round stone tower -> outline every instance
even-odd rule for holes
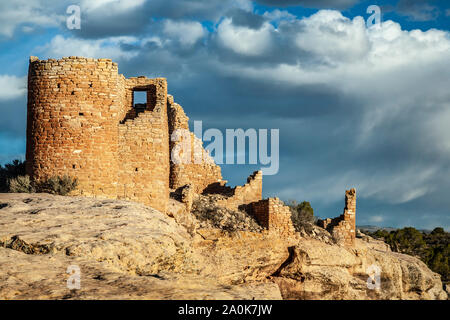
[[[76,57],[70,57],[57,60],[51,59],[43,61],[31,56],[28,77],[27,149],[26,154],[27,172],[33,179],[42,180],[53,176],[66,174],[78,178],[79,185],[78,192],[85,195],[117,196],[118,156],[118,124],[125,116],[127,111],[124,107],[125,78],[118,74],[118,66],[109,59],[96,59]]]

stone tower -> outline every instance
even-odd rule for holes
[[[177,167],[176,173],[171,174],[169,137],[173,128],[169,129],[169,123],[176,124],[180,111],[176,109],[172,97],[167,95],[167,81],[163,78],[149,79],[145,77],[127,78],[118,73],[118,65],[109,59],[97,59],[77,57],[68,57],[60,59],[40,60],[36,57],[30,57],[28,84],[27,140],[26,160],[28,174],[35,180],[45,180],[52,176],[67,175],[78,178],[79,185],[74,194],[141,201],[161,211],[165,211],[169,196],[169,187],[180,187],[174,182],[180,181],[179,176],[192,176],[191,183],[199,189],[213,183],[222,182],[220,168],[213,163],[202,163],[181,169]],[[147,100],[144,105],[134,104],[134,91],[146,92]]]

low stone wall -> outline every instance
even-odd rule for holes
[[[265,228],[267,228],[270,233],[274,233],[278,234],[282,237],[289,237],[295,235],[295,230],[291,218],[291,212],[289,207],[285,205],[280,199],[276,198],[270,198],[251,203],[250,208],[250,212],[261,225]]]
[[[226,207],[232,210],[237,210],[240,206],[244,205],[249,205],[250,203],[258,201],[262,199],[262,171],[256,171],[247,178],[247,183],[242,186],[237,186],[233,189],[226,191],[232,194],[224,199],[218,201],[217,205]]]

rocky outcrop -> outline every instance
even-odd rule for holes
[[[372,248],[371,244],[357,238],[355,249],[350,249],[340,246],[326,244],[317,240],[303,241],[290,248],[290,258],[275,276],[271,279],[279,285],[284,299],[446,299],[447,295],[442,289],[442,284],[438,275],[429,270],[425,264],[418,259],[407,255]],[[368,286],[370,269],[379,269],[379,287]]]
[[[45,194],[0,194],[0,299],[269,299],[443,299],[447,297],[439,278],[416,258],[391,252],[385,247],[368,237],[358,238],[354,248],[343,247],[306,236],[286,240],[264,231],[234,230],[223,230],[204,225],[185,210],[185,204],[173,200],[170,205],[172,217],[141,204],[125,201],[75,197],[64,197]],[[367,287],[367,268],[372,265],[381,267],[381,288],[373,291]],[[81,281],[79,291],[67,288],[67,268],[74,265],[80,268]]]

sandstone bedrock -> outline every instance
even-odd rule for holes
[[[131,201],[57,196],[46,194],[0,194],[0,299],[283,299],[447,299],[439,276],[431,271],[418,258],[393,252],[382,242],[368,237],[356,239],[354,248],[327,243],[312,237],[286,239],[270,233],[241,231],[227,232],[217,229],[197,228],[190,234],[182,222],[143,204]],[[382,269],[380,290],[370,290],[367,286],[367,267],[375,263]],[[66,285],[69,274],[65,272],[70,264],[79,266],[81,273],[81,290],[69,290]],[[46,248],[45,252],[32,248]]]

